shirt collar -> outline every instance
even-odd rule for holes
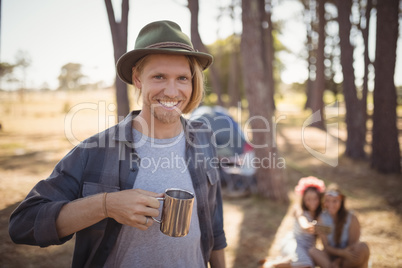
[[[137,111],[132,111],[130,114],[125,117],[125,119],[118,123],[117,126],[115,134],[113,139],[118,141],[125,142],[134,142],[133,136],[132,133],[132,122],[136,116],[138,116],[140,112],[140,110],[135,110]],[[203,123],[198,121],[193,121],[190,123],[184,118],[181,115],[180,119],[183,126],[184,131],[185,135],[189,140],[189,141],[193,141],[195,136],[195,131],[202,126]]]

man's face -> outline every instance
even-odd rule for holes
[[[154,54],[147,57],[145,65],[141,74],[135,74],[133,80],[137,88],[141,89],[143,100],[143,108],[142,112],[146,120],[158,120],[153,123],[162,123],[166,124],[175,123],[179,118],[182,112],[187,105],[190,99],[192,91],[192,77],[189,62],[185,56],[179,55]]]

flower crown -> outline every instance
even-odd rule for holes
[[[323,181],[315,177],[311,176],[307,177],[305,177],[300,179],[297,186],[295,188],[295,192],[300,195],[303,195],[305,190],[310,187],[315,187],[321,193],[323,193],[325,190],[325,185]]]

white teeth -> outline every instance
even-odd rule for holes
[[[171,108],[177,105],[179,103],[176,101],[159,101],[160,103],[161,104],[166,107]]]

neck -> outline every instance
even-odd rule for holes
[[[140,113],[133,121],[132,127],[143,134],[149,137],[159,139],[167,139],[175,137],[179,135],[183,129],[182,125],[181,120],[177,120],[171,123],[165,123],[154,120],[154,122],[150,123],[150,120],[146,120]]]
[[[333,214],[330,214],[330,215],[335,222],[337,218],[337,213]]]

